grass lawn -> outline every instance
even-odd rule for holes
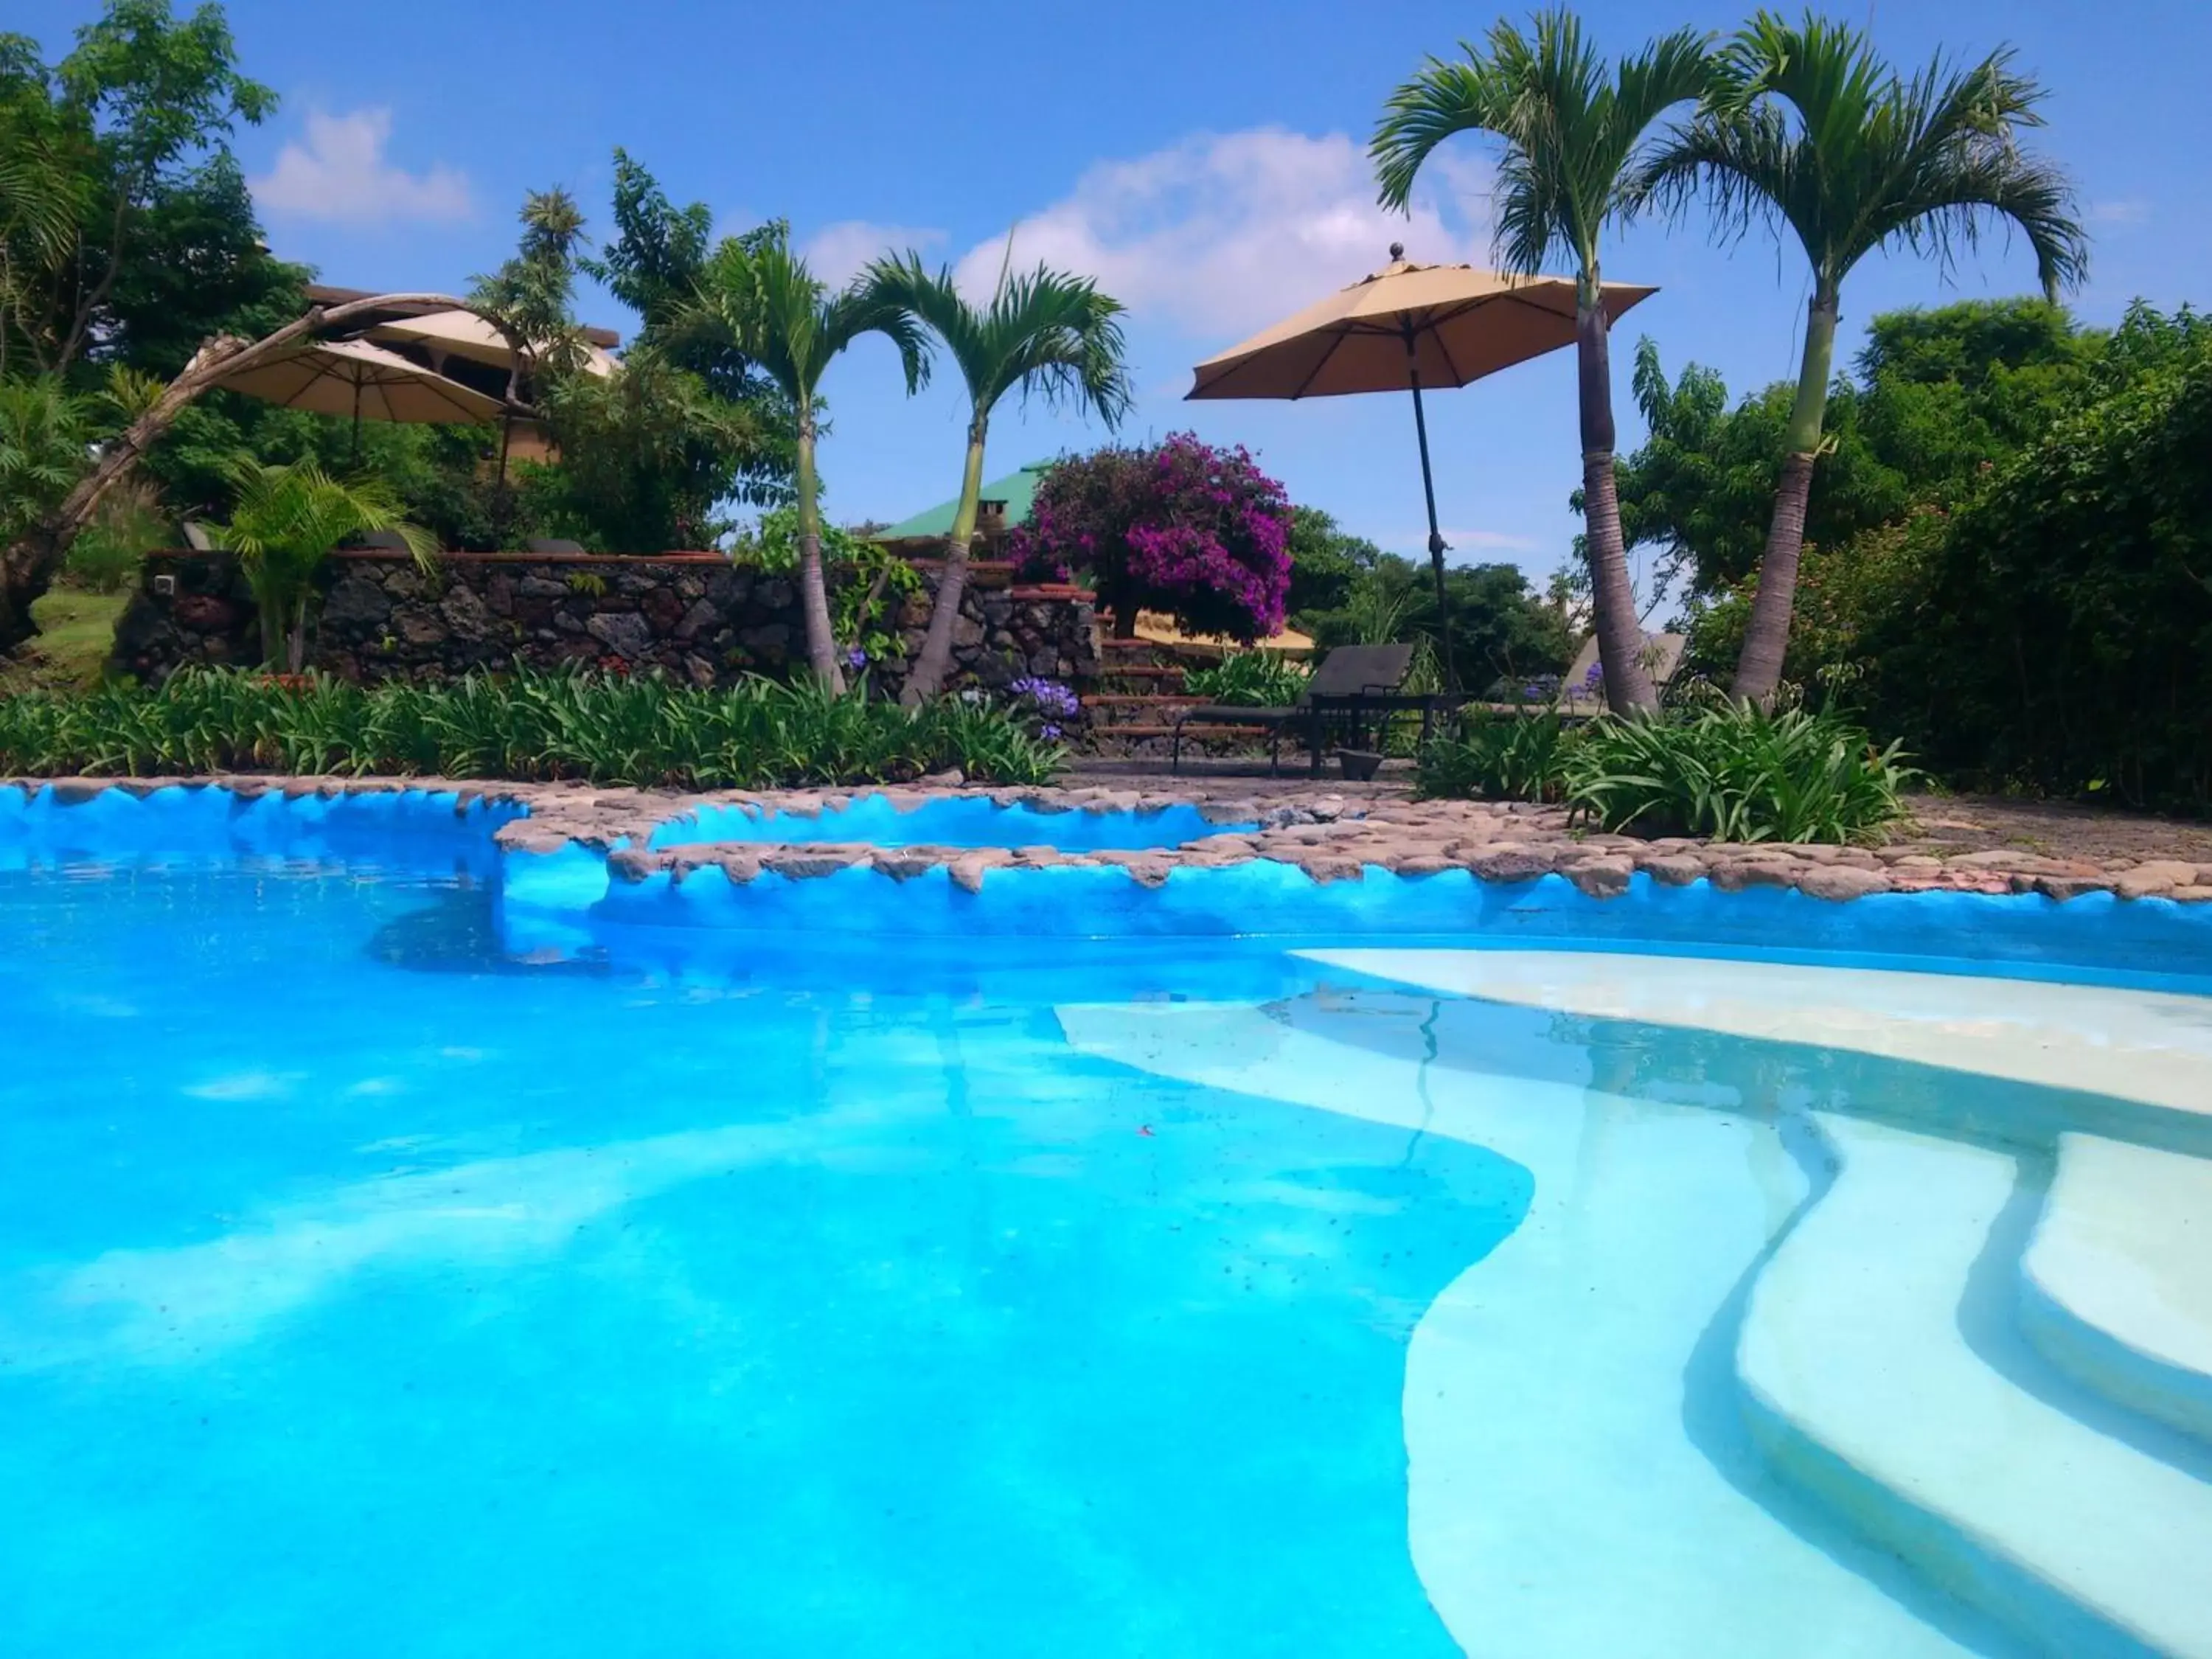
[[[39,688],[62,690],[96,685],[111,649],[114,628],[129,597],[127,592],[105,594],[70,588],[55,588],[35,603],[32,613],[42,632],[10,657],[0,660],[0,692]]]

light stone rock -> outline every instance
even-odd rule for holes
[[[1811,897],[1839,902],[1889,890],[1892,884],[1888,877],[1878,872],[1839,863],[1808,868],[1798,882],[1799,890]]]
[[[1725,890],[1737,890],[1752,886],[1788,887],[1796,885],[1811,867],[1790,859],[1771,858],[1740,858],[1725,860],[1711,866],[1709,877],[1715,885]]]
[[[1634,868],[1629,860],[1620,857],[1600,857],[1580,861],[1563,872],[1577,888],[1591,897],[1614,898],[1626,892]]]

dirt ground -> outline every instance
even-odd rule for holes
[[[1900,827],[1891,839],[1923,842],[1938,853],[2008,847],[2063,859],[2081,859],[2104,863],[2118,859],[2173,858],[2199,862],[2212,861],[2212,823],[2174,819],[2081,805],[1974,796],[1914,798],[1911,823]]]

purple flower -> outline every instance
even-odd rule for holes
[[[869,661],[868,654],[861,647],[854,646],[846,654],[846,660],[848,666],[856,670],[865,668]]]

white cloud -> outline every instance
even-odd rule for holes
[[[270,173],[250,181],[258,205],[270,212],[361,224],[376,224],[401,220],[450,221],[469,218],[474,210],[467,179],[461,172],[440,162],[416,174],[388,163],[384,153],[393,126],[391,110],[379,106],[337,116],[315,110],[307,115],[305,139],[284,144]]]
[[[910,248],[926,251],[945,240],[945,232],[937,229],[876,224],[863,221],[845,221],[827,225],[807,239],[800,250],[815,276],[834,287],[842,285],[881,254],[902,252]]]
[[[2151,216],[2151,204],[2142,199],[2120,199],[2091,204],[2087,216],[2091,222],[2111,226],[2136,226],[2147,222]]]
[[[1372,169],[1360,145],[1342,132],[1312,137],[1273,127],[1193,137],[1145,157],[1099,163],[1085,173],[1066,198],[1016,224],[1012,261],[1020,269],[1044,264],[1090,275],[1134,312],[1158,316],[1197,336],[1241,337],[1382,265],[1391,242],[1402,241],[1417,261],[1478,259],[1487,248],[1487,169],[1469,155],[1439,153],[1409,217],[1387,212],[1377,204]],[[963,287],[988,292],[1006,252],[1003,234],[974,247],[959,264]]]

